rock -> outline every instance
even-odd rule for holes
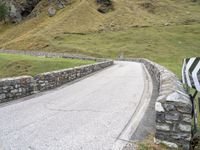
[[[65,3],[63,1],[59,0],[57,0],[57,4],[58,8],[62,9],[63,8],[65,7]]]
[[[179,124],[179,128],[181,131],[190,132],[191,132],[191,125]]]
[[[0,0],[0,2],[5,4],[9,9],[8,10],[8,14],[6,18],[7,21],[13,23],[18,23],[22,21],[23,19],[24,18],[31,14],[32,11],[35,7],[41,0],[25,0],[21,1],[17,0]]]
[[[171,137],[174,139],[179,140],[188,140],[188,142],[191,138],[191,133],[171,133]]]
[[[158,112],[164,112],[165,111],[164,108],[163,108],[161,103],[160,102],[156,102],[155,106],[155,110]]]
[[[172,104],[166,104],[165,102],[164,107],[167,111],[172,111],[176,110],[175,106]]]
[[[170,129],[169,125],[163,124],[157,124],[156,127],[156,129],[164,131],[170,131]]]
[[[7,98],[6,97],[6,95],[4,94],[0,94],[0,100]]]
[[[109,12],[112,8],[113,7],[112,4],[111,0],[96,0],[97,4],[98,3],[102,5],[97,9],[100,13],[105,13]]]
[[[15,94],[16,93],[19,91],[16,89],[12,90],[11,89],[11,93]]]
[[[10,21],[13,23],[18,23],[22,21],[22,15],[20,14],[20,10],[16,8],[16,6],[14,4],[10,3],[10,15],[9,13]]]
[[[178,148],[178,145],[174,143],[166,141],[163,140],[163,141],[155,138],[154,141],[154,143],[158,144],[162,143],[162,144],[166,145],[171,148]]]
[[[52,7],[51,6],[48,10],[48,13],[49,17],[52,17],[56,15],[56,9]]]
[[[186,122],[191,123],[192,121],[192,116],[187,114],[183,114],[183,116],[182,120]]]
[[[179,120],[180,116],[180,114],[178,113],[174,113],[172,114],[166,114],[165,116],[166,120],[175,121]]]
[[[166,101],[173,102],[181,104],[184,104],[192,106],[190,99],[183,95],[177,92],[173,92],[173,93],[167,96]]]

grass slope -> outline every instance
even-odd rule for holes
[[[106,14],[102,14],[97,11],[98,6],[95,2],[95,0],[72,0],[72,4],[67,6],[63,9],[57,12],[56,16],[52,17],[47,17],[47,10],[49,6],[46,0],[42,0],[40,4],[34,10],[40,12],[38,16],[31,19],[29,19],[18,25],[16,25],[4,30],[3,34],[0,30],[0,48],[15,49],[25,49],[40,50],[42,49],[53,50],[57,48],[51,41],[51,39],[61,34],[66,33],[82,33],[99,32],[115,30],[121,30],[128,29],[132,27],[153,26],[173,25],[182,24],[189,24],[196,23],[200,22],[200,6],[199,2],[194,3],[189,0],[160,0],[162,1],[154,0],[120,0],[114,1],[114,10]],[[3,28],[1,24],[0,28],[2,28]]]
[[[115,58],[122,53],[127,57],[142,57],[150,59],[159,63],[167,67],[173,71],[180,76],[181,71],[182,59],[186,57],[199,56],[200,54],[200,24],[195,25],[185,25],[161,27],[157,27],[137,28],[129,29],[124,31],[100,33],[95,33],[84,35],[79,35],[63,34],[51,40],[53,45],[57,47],[56,51],[64,52],[68,52],[66,49],[72,50],[72,52],[77,52],[99,57],[110,57]]]
[[[62,69],[69,68],[82,65],[94,63],[94,61],[79,60],[73,59],[52,58],[36,57],[19,55],[7,54],[1,54],[0,52],[0,78],[6,77],[10,77],[24,75],[33,75],[33,76],[39,73],[41,73],[51,71]]]

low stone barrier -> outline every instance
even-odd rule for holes
[[[38,92],[50,89],[55,88],[62,85],[63,84],[82,77],[107,67],[113,65],[113,61],[104,61],[106,62],[101,62],[89,65],[66,69],[55,71],[39,74],[34,77],[28,76],[22,76],[14,78],[6,78],[0,79],[0,103],[9,101],[27,96],[35,93]]]
[[[106,61],[106,59],[104,59],[92,57],[87,56],[78,54],[68,54],[64,53],[48,52],[38,51],[22,50],[8,50],[0,49],[0,53],[11,54],[27,55],[32,56],[37,56],[51,58],[65,58],[76,59],[87,60],[102,61]]]
[[[105,61],[107,62],[103,62],[97,63],[93,65],[87,65],[73,68],[56,71],[44,73],[40,74],[35,76],[34,79],[36,81],[37,89],[40,91],[42,91],[54,88],[63,84],[82,77],[97,71],[112,65],[113,63],[113,61]]]
[[[5,102],[22,97],[30,95],[34,93],[35,87],[35,82],[33,78],[34,77],[28,76],[23,76],[19,77],[13,78],[8,78],[0,79],[0,102]]]
[[[191,135],[192,109],[192,104],[190,100],[189,96],[184,89],[182,84],[175,74],[170,71],[164,67],[160,65],[146,59],[126,59],[126,61],[134,61],[143,63],[146,67],[151,75],[152,76],[154,76],[159,84],[159,95],[157,99],[155,104],[156,118],[156,126],[155,141],[157,144],[162,143],[172,148],[180,148],[185,150],[189,150],[190,146]]]

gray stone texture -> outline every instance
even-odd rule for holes
[[[175,74],[168,70],[166,68],[146,59],[141,58],[137,58],[135,59],[125,59],[125,61],[134,61],[144,63],[147,69],[152,76],[156,79],[159,84],[159,95],[156,101],[155,107],[156,115],[156,124],[155,143],[162,143],[170,147],[176,148],[180,148],[185,150],[189,150],[191,137],[191,126],[192,116],[191,118],[192,105],[189,97],[184,88],[182,84],[176,76]]]
[[[113,61],[105,61],[103,62],[99,62],[94,64],[88,65],[72,68],[66,69],[50,72],[39,74],[34,77],[28,76],[23,76],[12,78],[6,78],[0,79],[0,103],[4,102],[8,102],[8,101],[20,98],[37,93],[38,92],[58,87],[65,83],[67,83],[71,81],[82,77],[107,67],[113,65]]]
[[[26,96],[31,95],[34,90],[35,82],[31,76],[22,76],[20,77],[12,78],[8,78],[0,79],[0,89],[3,89],[0,92],[0,102],[5,102],[22,97]]]

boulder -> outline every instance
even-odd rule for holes
[[[15,4],[11,3],[10,3],[9,7],[10,6],[9,18],[10,22],[14,23],[18,23],[22,21],[22,17],[20,9],[17,8]]]
[[[52,7],[51,6],[48,10],[48,14],[50,18],[51,17],[55,16],[56,12],[56,9]]]
[[[101,13],[106,13],[110,11],[111,9],[112,11],[113,6],[111,0],[97,0],[95,1],[99,4],[101,4],[101,5],[97,10]]]

